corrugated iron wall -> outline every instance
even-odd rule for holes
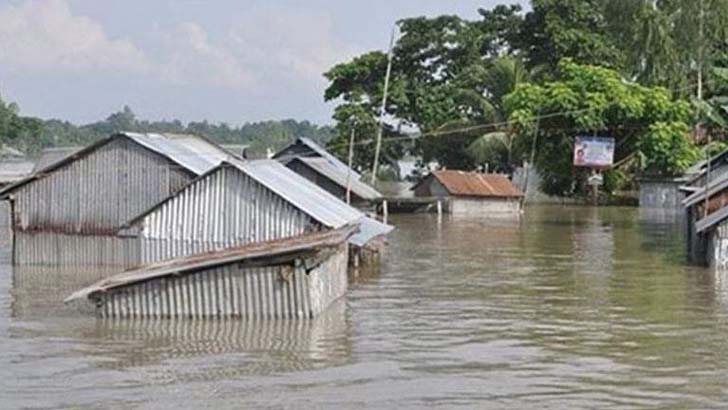
[[[83,267],[100,266],[126,268],[140,264],[140,247],[138,238],[125,238],[110,236],[97,236],[69,235],[47,232],[21,232],[15,232],[15,256],[17,264],[24,265],[66,267],[73,266]]]
[[[347,272],[348,254],[346,245],[342,245],[311,272],[306,273],[303,267],[278,266],[247,268],[234,264],[208,269],[178,277],[154,279],[141,283],[111,290],[99,295],[98,312],[101,317],[137,318],[142,317],[162,318],[167,317],[273,319],[302,319],[313,318],[325,310],[332,302],[345,294],[348,286]]]
[[[18,189],[15,193],[15,217],[17,230],[40,230],[73,233],[112,233],[122,225],[179,189],[193,177],[190,173],[161,156],[124,139],[116,139],[94,152]]]
[[[180,194],[144,218],[142,222],[142,257],[144,262],[153,262],[226,247],[295,236],[320,229],[320,225],[307,215],[253,179],[232,168],[223,168],[183,190]]]

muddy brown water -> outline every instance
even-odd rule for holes
[[[396,226],[381,273],[362,276],[351,284],[350,292],[317,320],[305,322],[190,321],[186,320],[101,321],[60,305],[59,301],[79,284],[58,278],[63,274],[53,269],[10,269],[7,245],[0,252],[0,409],[197,409],[204,408],[319,409],[596,408],[631,409],[676,408],[725,408],[728,404],[728,277],[685,265],[679,219],[671,215],[626,208],[585,208],[533,207],[521,219],[459,220],[423,215],[398,216],[391,220]],[[100,272],[81,273],[77,282],[92,281]]]

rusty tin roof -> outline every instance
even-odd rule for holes
[[[449,193],[454,196],[493,197],[511,198],[522,197],[523,193],[513,185],[509,179],[504,175],[500,174],[486,174],[475,172],[470,172],[455,170],[441,170],[434,171],[418,185],[433,178],[437,179]]]

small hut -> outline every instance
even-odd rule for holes
[[[345,226],[335,230],[318,232],[285,239],[254,243],[211,252],[192,255],[135,268],[103,280],[70,296],[66,302],[86,298],[93,302],[99,316],[118,318],[165,318],[174,317],[197,318],[296,319],[315,318],[334,301],[344,295],[347,289],[347,251],[346,240],[357,230],[356,226]]]
[[[523,193],[515,187],[505,175],[497,174],[487,174],[454,170],[440,170],[432,172],[416,184],[412,189],[417,197],[433,197],[448,199],[450,212],[454,215],[468,215],[472,216],[509,213],[518,213],[520,210]]]

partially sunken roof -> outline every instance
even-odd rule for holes
[[[147,134],[124,132],[115,134],[64,157],[52,163],[44,168],[35,170],[32,175],[0,191],[0,198],[22,186],[80,158],[85,157],[114,140],[121,138],[126,138],[166,158],[196,175],[200,175],[212,169],[225,160],[235,158],[235,156],[217,145],[200,136],[181,134],[161,134],[151,133]]]
[[[441,170],[434,171],[427,177],[418,183],[415,188],[424,182],[434,178],[440,182],[450,195],[457,196],[488,197],[515,198],[523,196],[523,193],[515,187],[505,175],[497,174],[486,174],[474,172],[468,172],[456,170]]]
[[[323,248],[329,248],[338,246],[354,233],[357,227],[348,225],[335,230],[319,232],[295,237],[263,242],[258,242],[216,251],[195,254],[145,265],[125,271],[102,280],[69,296],[65,301],[67,302],[87,297],[92,297],[96,293],[109,291],[114,289],[169,276],[176,276],[193,273],[202,269],[242,262],[265,261],[275,257],[276,263],[280,263],[283,256],[288,256],[292,259],[303,254],[309,254]]]
[[[373,188],[360,180],[360,176],[351,170],[351,174],[347,174],[347,171],[343,171],[325,158],[315,157],[300,157],[293,160],[302,162],[310,168],[329,179],[344,189],[350,184],[352,192],[357,196],[365,200],[372,200],[381,198],[381,194]]]

